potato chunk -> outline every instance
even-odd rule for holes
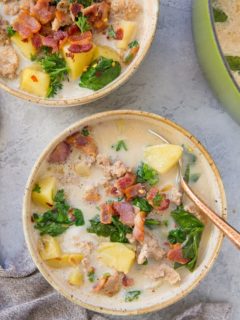
[[[161,174],[163,174],[169,171],[173,166],[177,164],[180,159],[182,155],[183,151],[182,147],[178,145],[166,144],[161,144],[163,145],[159,145],[151,146],[147,147],[144,152],[144,158],[147,164],[148,164],[153,168],[159,172]]]
[[[34,95],[42,97],[47,97],[49,87],[50,83],[50,79],[49,75],[39,68],[34,65],[33,65],[22,70],[20,78],[20,89]]]
[[[137,28],[137,23],[133,21],[130,21],[122,20],[119,27],[123,30],[123,39],[118,41],[117,42],[117,47],[120,49],[126,49],[128,48],[128,44],[133,40],[136,34]]]
[[[54,202],[54,198],[56,191],[56,179],[53,177],[47,177],[38,181],[35,185],[32,192],[32,200],[37,203],[46,207],[50,207],[52,206]]]
[[[68,278],[68,281],[70,285],[79,286],[81,286],[83,283],[84,279],[83,275],[80,271],[79,269],[74,269],[70,274]]]
[[[69,56],[69,50],[68,52],[69,44],[66,44],[62,49],[62,53],[69,69],[69,73],[70,77],[72,80],[76,80],[90,64],[92,61],[95,50],[95,46],[93,46],[91,50],[87,52],[75,53],[74,52],[73,57]]]
[[[111,60],[121,62],[121,60],[120,56],[117,51],[116,51],[110,47],[106,46],[97,46],[95,51],[93,60],[94,60],[102,56],[108,59],[113,59]]]
[[[124,272],[126,274],[129,272],[134,262],[135,256],[135,252],[129,248],[125,245],[121,243],[103,242],[105,243],[101,243],[98,249],[98,255],[102,262],[108,266],[113,268],[120,272]]]
[[[80,253],[63,253],[63,254],[57,257],[52,259],[48,259],[46,262],[50,267],[55,268],[61,268],[70,267],[74,267],[79,265],[83,258],[83,255]]]
[[[38,244],[39,253],[42,259],[45,261],[49,259],[55,259],[61,256],[62,253],[61,250],[60,246],[56,238],[52,237],[48,235],[44,235],[46,236],[41,237]]]
[[[16,32],[11,38],[12,42],[18,47],[21,52],[26,58],[31,59],[31,57],[37,53],[37,51],[35,47],[33,45],[31,39],[25,40],[24,41],[22,40],[20,35]]]

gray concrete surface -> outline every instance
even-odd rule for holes
[[[173,120],[182,125],[199,138],[212,155],[216,162],[222,175],[228,200],[229,221],[240,230],[240,190],[239,186],[240,168],[240,128],[223,109],[215,98],[201,72],[194,49],[191,28],[191,0],[163,0],[161,6],[161,14],[155,39],[149,54],[136,74],[121,88],[109,96],[99,101],[86,106],[64,109],[49,109],[24,102],[1,91],[0,96],[0,222],[0,264],[7,264],[24,247],[24,241],[21,222],[22,197],[25,184],[30,171],[41,150],[50,142],[52,138],[70,124],[85,116],[105,110],[130,108],[145,110],[157,113]],[[179,311],[192,304],[201,301],[227,301],[233,304],[233,320],[240,320],[240,306],[239,302],[240,292],[239,282],[240,274],[240,256],[238,251],[225,239],[219,258],[208,275],[194,291],[180,302],[158,313],[142,317],[142,319],[169,319]]]

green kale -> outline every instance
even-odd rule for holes
[[[93,2],[93,0],[77,0],[77,2],[84,6],[84,8],[91,6]]]
[[[240,71],[240,57],[238,56],[225,56],[226,59],[228,63],[231,70],[234,71]]]
[[[183,145],[183,149],[184,151],[183,155],[184,163],[186,163],[186,165],[184,175],[184,179],[187,183],[192,182],[194,183],[197,182],[200,177],[200,174],[197,173],[191,174],[191,166],[195,164],[197,160],[197,156],[191,152]]]
[[[121,67],[120,63],[111,59],[108,59],[104,57],[101,57],[96,60],[92,62],[92,63],[89,67],[81,76],[79,85],[82,87],[90,89],[96,91],[104,87],[114,80],[120,75],[121,71]]]
[[[178,243],[183,243],[182,251],[183,257],[190,260],[184,265],[192,272],[195,268],[198,256],[198,250],[203,230],[204,230],[204,224],[200,220],[190,213],[188,211],[184,210],[183,206],[179,206],[176,210],[172,211],[171,214],[175,221],[177,228],[169,232],[168,238],[169,242],[173,244]],[[175,264],[175,268],[183,265]]]
[[[138,183],[142,183],[146,182],[150,185],[152,186],[158,183],[159,179],[157,171],[152,168],[145,163],[141,163],[141,164],[137,169],[137,181]]]
[[[14,27],[11,26],[7,26],[7,27],[6,31],[8,36],[11,37],[17,32],[12,28]]]
[[[81,131],[82,135],[85,136],[89,136],[90,132],[89,134],[88,126],[85,126]]]
[[[117,151],[123,150],[128,151],[127,145],[126,144],[124,140],[119,140],[116,144],[112,145],[112,149],[113,147],[115,150],[115,151],[119,152]]]
[[[41,191],[41,186],[40,188],[39,184],[36,183],[32,191],[35,192],[40,193]]]
[[[108,28],[107,33],[108,38],[113,39],[117,38],[116,37],[116,32],[115,32],[113,27],[111,24]]]
[[[158,192],[157,193],[153,199],[153,205],[157,207],[159,207],[160,206],[163,199],[163,195]]]
[[[141,291],[139,290],[133,290],[135,291],[130,291],[126,293],[125,298],[125,302],[131,302],[138,299],[141,293]]]
[[[214,21],[217,22],[226,22],[228,18],[227,14],[222,10],[219,8],[213,8]]]
[[[134,40],[128,44],[129,49],[130,48],[139,47],[139,42],[136,40]]]
[[[145,226],[149,228],[149,229],[153,229],[154,227],[159,226],[161,225],[161,221],[153,219],[146,219],[145,222]]]
[[[137,206],[140,210],[148,213],[152,211],[153,208],[152,207],[148,202],[146,199],[138,197],[136,197],[132,202],[134,206]]]
[[[59,235],[66,231],[69,227],[73,225],[80,226],[84,224],[84,219],[82,211],[79,209],[71,208],[65,200],[64,194],[64,190],[59,190],[56,194],[54,200],[54,204],[53,209],[49,210],[42,214],[34,213],[32,217],[35,224],[34,227],[36,229],[40,232],[40,235],[48,234],[54,237]]]
[[[112,223],[110,224],[103,224],[100,222],[100,218],[98,214],[97,216],[90,220],[90,227],[86,230],[90,233],[94,233],[100,236],[106,237],[110,237],[110,241],[113,242],[128,243],[128,239],[126,238],[126,234],[131,233],[132,233],[132,228],[129,227],[121,223],[118,217],[112,217]]]

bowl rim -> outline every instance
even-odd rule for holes
[[[124,73],[120,75],[120,77],[116,79],[111,83],[102,89],[98,91],[93,92],[88,96],[79,98],[67,99],[50,99],[42,98],[37,96],[31,95],[26,92],[16,89],[10,87],[6,84],[0,80],[0,88],[4,90],[10,94],[21,99],[41,105],[45,107],[64,107],[81,106],[95,101],[106,96],[124,84],[136,71],[146,56],[152,44],[157,29],[158,17],[159,19],[160,1],[162,0],[151,0],[155,2],[156,7],[156,11],[152,18],[150,22],[152,26],[150,30],[151,32],[147,37],[146,43],[142,51],[126,69]]]
[[[95,306],[78,300],[70,294],[67,293],[56,284],[43,266],[44,263],[37,257],[36,252],[31,244],[30,232],[28,232],[29,222],[27,210],[31,195],[30,188],[35,174],[51,148],[55,147],[61,140],[78,129],[82,125],[86,124],[87,122],[101,120],[113,116],[137,116],[159,121],[164,123],[177,130],[192,141],[204,156],[214,173],[218,186],[222,203],[221,216],[225,219],[227,219],[227,203],[223,183],[219,172],[213,160],[208,152],[198,139],[194,137],[191,133],[181,126],[168,119],[159,115],[143,111],[125,109],[125,110],[108,111],[95,114],[84,118],[76,122],[64,130],[54,138],[42,152],[33,167],[27,182],[24,193],[22,215],[24,235],[27,246],[31,256],[34,262],[42,275],[52,287],[73,303],[80,305],[80,306],[93,311],[106,314],[126,316],[131,315],[138,315],[160,310],[175,303],[183,298],[193,290],[207,274],[218,256],[224,236],[221,232],[219,232],[214,250],[210,258],[208,263],[198,276],[187,289],[179,293],[167,301],[159,303],[150,307],[146,307],[141,309],[128,310],[113,310],[102,307]]]
[[[217,33],[216,27],[216,23],[214,20],[213,7],[214,9],[213,2],[212,4],[211,0],[207,0],[208,2],[208,9],[209,17],[211,22],[213,33],[214,38],[220,55],[223,63],[227,71],[229,76],[234,84],[234,85],[240,94],[240,84],[239,86],[234,76],[226,59],[219,39]]]

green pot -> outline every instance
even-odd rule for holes
[[[200,64],[210,84],[218,98],[223,105],[240,124],[240,90],[233,76],[225,59],[218,40],[215,28],[212,6],[211,0],[194,0],[192,17],[193,21],[193,32],[197,54],[198,54]]]

